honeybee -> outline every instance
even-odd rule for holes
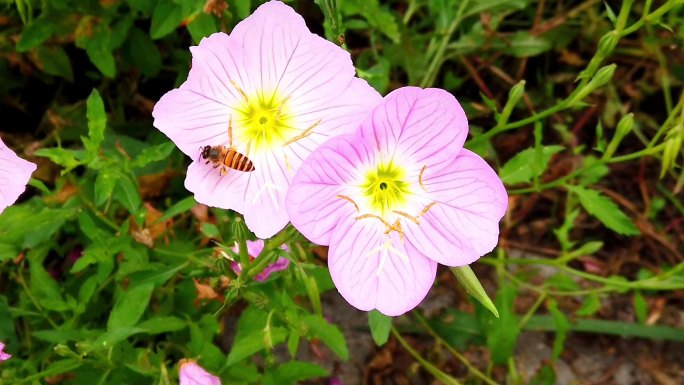
[[[227,173],[227,168],[244,172],[251,172],[255,170],[255,166],[248,156],[237,151],[232,142],[232,116],[229,121],[228,130],[229,142],[229,146],[218,145],[214,146],[207,145],[200,148],[201,151],[200,156],[202,159],[206,160],[205,164],[212,163],[214,168],[220,168],[220,175],[224,177]],[[248,144],[247,151],[249,151],[249,142]]]
[[[222,176],[226,175],[228,168],[244,172],[251,172],[255,170],[255,167],[252,161],[245,155],[237,151],[233,148],[220,145],[216,146],[210,146],[208,145],[201,148],[201,158],[207,160],[206,164],[212,163],[214,168],[221,167],[220,174]]]

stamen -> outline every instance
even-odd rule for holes
[[[321,118],[315,122],[315,123],[300,134],[289,140],[283,144],[283,146],[287,146],[295,142],[308,136],[312,133],[312,130],[321,122]]]
[[[248,102],[248,98],[246,94],[237,83],[236,83],[231,79],[229,79],[230,82],[237,90],[242,96],[246,102]]]
[[[418,218],[426,214],[433,206],[437,204],[437,202],[433,202],[429,204],[421,211],[421,213],[416,217]]]
[[[353,204],[357,212],[360,212],[360,210],[358,206],[355,202],[355,201],[350,198],[350,197],[342,195],[336,195],[337,198],[343,199]]]
[[[276,119],[279,119],[281,116],[283,106],[288,102],[291,96],[292,95],[288,95],[286,98],[281,101],[279,107],[277,108],[276,115]]]
[[[286,167],[286,168],[290,173],[293,170],[286,152],[282,155],[284,156],[284,160]]]
[[[419,176],[419,183],[423,190],[427,192],[427,190],[423,182],[423,175],[426,169],[427,165],[424,165],[421,170]]]
[[[407,213],[400,211],[396,210],[392,210],[392,212],[393,212],[404,217],[409,219],[415,223],[415,224],[419,225],[419,222],[417,218]]]
[[[395,222],[391,227],[390,225],[384,233],[385,235],[389,235],[392,231],[396,231],[399,233],[400,239],[402,243],[403,244],[405,240],[403,231],[401,227],[401,224],[398,218],[397,218]]]
[[[380,220],[385,226],[390,227],[392,226],[381,217],[377,215],[373,214],[364,214],[353,218],[356,220],[358,220],[368,218],[374,218]]]
[[[232,114],[230,114],[229,117],[228,129],[229,143],[229,148],[233,148],[232,139],[233,139],[232,130]]]

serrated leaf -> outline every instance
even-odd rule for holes
[[[154,162],[166,159],[171,154],[175,147],[174,143],[170,142],[165,142],[167,143],[163,143],[144,148],[131,164],[132,167],[137,168],[145,167],[147,165]]]
[[[539,155],[536,148],[529,148],[519,153],[512,158],[500,169],[499,174],[500,178],[505,184],[510,185],[529,182],[535,177],[541,176],[546,169],[551,158],[555,154],[565,149],[560,145],[542,146],[541,159],[537,159]],[[533,168],[531,164],[537,164]]]
[[[617,205],[608,198],[602,195],[597,191],[588,189],[578,186],[565,186],[568,190],[576,194],[580,202],[589,214],[594,216],[610,229],[618,233],[626,235],[638,235],[640,232],[627,216],[619,209]]]
[[[369,321],[369,325],[372,336],[377,346],[381,346],[385,344],[388,340],[391,328],[392,322],[392,317],[387,316],[383,314],[376,310],[371,310],[368,314]]]
[[[107,119],[103,101],[97,89],[93,89],[86,102],[87,110],[88,131],[90,140],[86,145],[88,152],[92,155],[96,155],[104,139],[104,134]]]

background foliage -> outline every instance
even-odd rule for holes
[[[293,249],[290,269],[262,284],[234,274],[222,253],[231,253],[225,246],[250,236],[236,214],[199,206],[182,186],[187,159],[151,123],[151,108],[161,95],[184,81],[190,64],[189,47],[212,32],[229,30],[259,5],[255,0],[0,0],[0,125],[5,143],[40,166],[23,200],[0,215],[0,338],[15,357],[1,364],[0,384],[168,384],[177,382],[176,362],[190,357],[231,384],[288,384],[336,375],[328,362],[353,356],[339,327],[323,316],[339,310],[323,306],[320,295],[335,296],[324,255],[289,228],[266,245],[272,259],[283,240]],[[674,291],[684,288],[682,143],[684,139],[683,56],[684,16],[682,1],[407,0],[303,0],[291,2],[312,30],[350,50],[360,76],[383,94],[404,85],[443,87],[458,97],[471,120],[471,134],[466,146],[491,161],[512,196],[499,247],[476,266],[499,311],[498,319],[466,295],[434,312],[419,310],[393,321],[371,311],[368,330],[378,345],[391,341],[423,369],[404,374],[415,381],[433,376],[444,383],[555,383],[555,364],[564,351],[567,335],[575,331],[683,342],[684,334],[671,323],[657,325],[665,307],[680,309],[684,299]],[[536,373],[518,374],[514,349],[522,330],[553,331],[552,353]],[[484,347],[488,358],[477,363],[460,352],[472,347]],[[326,358],[301,359],[304,349],[329,349]],[[453,277],[445,269],[436,285],[456,290]],[[430,339],[426,347],[406,340],[415,335]],[[617,307],[632,316],[620,320]],[[450,358],[434,360],[436,352]]]

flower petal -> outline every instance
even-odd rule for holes
[[[353,216],[348,216],[338,225],[332,235],[328,257],[329,268],[334,283],[341,295],[352,305],[363,311],[376,309],[386,315],[393,316],[401,315],[418,305],[426,295],[435,279],[437,263],[425,257],[408,243],[400,240],[395,231],[388,236],[384,234],[384,226],[378,221],[372,218],[356,220]],[[382,247],[390,239],[392,250]]]
[[[10,359],[13,356],[9,354],[4,352],[5,346],[5,344],[1,342],[0,343],[0,362],[3,361]],[[0,142],[1,144],[1,140]]]
[[[296,174],[286,198],[286,205],[292,224],[306,237],[311,241],[323,245],[329,245],[332,232],[342,218],[357,215],[355,204],[341,197],[350,195],[347,191],[347,184],[359,178],[355,174],[355,170],[359,164],[369,163],[372,155],[364,145],[362,141],[356,140],[357,136],[345,135],[331,139],[312,153]]]
[[[0,140],[0,214],[7,207],[13,204],[26,189],[26,185],[30,179],[31,175],[37,168],[35,164],[20,158]]]
[[[362,131],[364,136],[372,139],[376,148],[382,152],[391,154],[395,161],[418,165],[421,167],[426,164],[436,166],[454,157],[461,149],[468,132],[467,118],[461,106],[451,94],[441,89],[423,89],[415,87],[403,87],[392,92],[367,116],[362,125]]]
[[[181,360],[179,372],[180,385],[222,385],[219,377],[212,375],[200,366],[195,361],[189,360]]]
[[[428,168],[423,179],[427,192],[425,196],[437,203],[419,219],[420,225],[409,222],[404,225],[405,238],[417,249],[430,259],[448,266],[461,266],[471,263],[492,250],[498,242],[499,222],[505,213],[507,206],[507,194],[501,180],[490,166],[476,154],[464,149],[447,167],[433,172]]]

